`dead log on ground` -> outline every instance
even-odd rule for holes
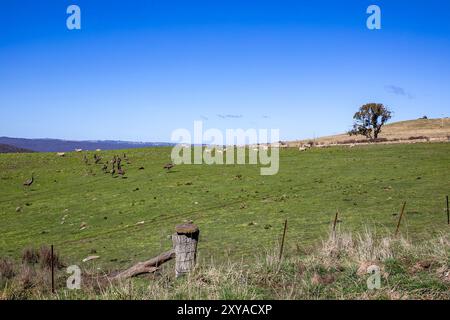
[[[112,280],[117,280],[130,278],[139,275],[147,273],[151,273],[157,271],[160,265],[174,258],[175,258],[175,251],[172,249],[153,258],[144,262],[140,262],[136,264],[128,269],[121,272],[113,277],[112,276]]]

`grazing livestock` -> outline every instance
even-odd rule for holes
[[[57,156],[64,157],[65,155],[65,153],[63,152],[59,152],[58,151]]]
[[[34,173],[32,173],[31,179],[26,180],[23,184],[24,186],[28,186],[27,187],[32,185],[34,181]]]

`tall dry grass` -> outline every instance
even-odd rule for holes
[[[106,274],[100,274],[94,270],[85,270],[81,290],[65,290],[65,274],[59,275],[57,293],[53,295],[48,291],[48,280],[42,274],[43,268],[30,270],[31,266],[26,263],[17,275],[7,280],[0,291],[3,298],[10,299],[24,298],[47,299],[240,299],[444,299],[450,299],[449,239],[447,234],[434,239],[419,243],[412,243],[407,239],[400,237],[378,237],[375,232],[367,230],[360,234],[340,233],[338,229],[335,235],[333,232],[316,247],[306,254],[289,254],[280,261],[278,257],[278,246],[250,259],[217,263],[213,261],[201,262],[192,273],[182,278],[174,278],[172,263],[167,263],[159,273],[139,278],[118,282],[111,282]],[[381,271],[382,287],[378,290],[368,290],[367,285],[367,268],[372,265],[377,265]]]

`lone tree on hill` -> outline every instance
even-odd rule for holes
[[[386,107],[382,104],[374,103],[370,103],[364,105],[360,107],[359,111],[354,114],[353,119],[355,120],[353,125],[353,129],[348,132],[349,136],[356,135],[362,135],[366,136],[369,140],[377,139],[382,127],[391,117],[392,112]]]

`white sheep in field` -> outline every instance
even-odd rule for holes
[[[308,149],[304,147],[299,147],[299,151],[305,151]]]
[[[58,151],[57,156],[64,157],[65,155],[65,153],[63,152],[59,152]]]
[[[76,152],[82,152],[82,149],[75,149]]]

